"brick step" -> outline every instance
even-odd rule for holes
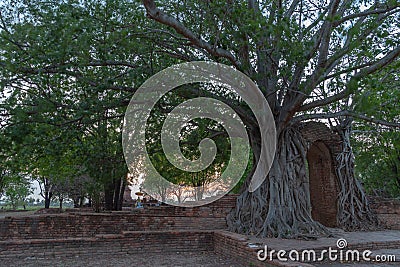
[[[143,209],[134,209],[130,211],[110,212],[106,213],[82,212],[73,209],[72,211],[59,214],[44,214],[12,217],[8,216],[4,218],[0,218],[0,240],[17,239],[51,239],[75,237],[93,237],[99,234],[119,234],[123,231],[186,230],[194,229],[203,230],[227,229],[226,217],[235,205],[236,201],[237,195],[227,195],[212,203],[203,206],[186,208],[173,206],[147,207]]]
[[[225,218],[219,217],[213,217],[210,215],[202,217],[180,216],[139,215],[127,214],[110,214],[81,213],[77,214],[56,214],[50,215],[46,214],[38,216],[11,218],[6,218],[0,221],[0,240],[17,239],[51,239],[75,237],[93,237],[100,234],[120,234],[124,231],[146,231],[189,230],[193,229],[202,230],[207,230],[226,229],[227,226]]]
[[[200,251],[213,251],[213,231],[202,231],[182,230],[180,231],[125,231],[121,234],[104,234],[93,237],[72,238],[50,239],[34,239],[8,240],[0,241],[0,258],[54,257],[62,257],[77,256],[86,254],[101,255],[111,252],[122,255],[140,253],[182,252],[185,251],[189,252]]]
[[[215,252],[228,256],[233,256],[244,265],[248,263],[250,259],[254,259],[251,263],[255,266],[283,266],[287,267],[310,266],[331,266],[328,264],[335,264],[335,262],[302,263],[296,262],[281,262],[277,260],[276,253],[273,262],[267,260],[262,262],[257,260],[257,253],[260,249],[264,249],[264,244],[268,245],[268,251],[274,250],[277,252],[282,249],[286,251],[295,250],[300,253],[304,250],[308,250],[312,249],[318,253],[330,247],[336,250],[336,238],[325,239],[323,238],[319,241],[306,241],[268,238],[258,239],[251,236],[245,236],[225,231],[215,231],[214,240],[215,248]],[[400,231],[383,231],[381,232],[362,232],[344,233],[344,237],[350,241],[345,250],[357,250],[361,251],[368,250],[372,251],[371,260],[376,255],[396,255],[396,263],[389,264],[398,266],[400,259]],[[350,266],[360,266],[353,263]],[[257,244],[256,240],[262,242]]]

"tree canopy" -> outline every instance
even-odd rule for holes
[[[121,144],[122,119],[130,98],[147,78],[161,70],[176,63],[200,60],[219,62],[232,66],[246,74],[257,84],[272,110],[277,131],[277,151],[270,171],[260,174],[266,181],[253,193],[246,189],[265,143],[253,114],[244,101],[226,90],[208,90],[203,86],[187,86],[173,91],[168,104],[158,103],[149,122],[147,145],[152,152],[152,162],[175,183],[205,182],[211,174],[223,170],[229,156],[229,143],[221,126],[206,120],[193,120],[181,134],[182,148],[188,159],[198,156],[197,143],[204,138],[217,139],[220,153],[210,170],[192,175],[184,174],[171,167],[160,150],[157,133],[167,112],[182,101],[200,96],[215,98],[231,106],[239,115],[247,129],[251,145],[247,177],[243,185],[236,209],[228,220],[231,230],[247,234],[252,233],[262,236],[297,236],[328,233],[327,229],[312,219],[305,158],[307,147],[299,132],[299,122],[310,120],[321,120],[331,125],[332,129],[342,133],[344,149],[350,146],[347,131],[352,131],[357,155],[360,159],[354,176],[352,154],[346,154],[346,165],[351,175],[342,177],[351,188],[340,188],[352,192],[356,207],[341,207],[345,215],[338,217],[338,225],[347,229],[374,225],[362,188],[357,183],[355,176],[361,177],[368,188],[373,188],[377,175],[388,176],[384,185],[393,189],[398,177],[398,129],[400,125],[398,75],[400,48],[400,4],[396,1],[359,1],[347,0],[315,1],[300,0],[284,1],[141,1],[84,1],[74,0],[24,1],[0,2],[0,87],[1,145],[0,186],[5,174],[11,170],[46,179],[60,185],[79,177],[89,179],[85,190],[89,197],[105,199],[106,209],[120,209],[127,175]],[[383,165],[394,177],[373,169]],[[367,164],[372,152],[375,164]],[[338,205],[346,200],[341,198]]]

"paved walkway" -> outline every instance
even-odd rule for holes
[[[317,267],[356,267],[354,266],[361,267],[369,267],[373,266],[386,267],[400,266],[400,249],[382,249],[380,250],[375,250],[372,255],[394,255],[397,260],[396,262],[384,262],[380,263],[376,262],[367,263],[363,262],[347,263],[324,263],[316,264],[312,264]]]
[[[370,232],[345,232],[338,229],[334,229],[334,237],[324,238],[320,238],[308,241],[302,240],[285,239],[265,238],[248,237],[249,246],[257,246],[263,249],[266,244],[269,251],[267,252],[283,250],[288,253],[293,250],[300,252],[303,250],[310,250],[312,249],[318,251],[331,248],[340,251],[339,248],[344,251],[357,249],[362,257],[361,253],[365,250],[371,250],[371,262],[350,262],[345,262],[339,263],[338,260],[333,262],[314,262],[306,266],[329,267],[337,267],[341,266],[348,267],[363,266],[367,267],[376,266],[385,267],[400,266],[400,231],[390,230]],[[392,259],[393,261],[393,255],[396,262],[378,262],[374,261],[377,255]],[[341,241],[341,247],[338,247],[339,238]],[[288,257],[286,253],[286,258]]]
[[[388,267],[399,266],[400,264],[399,262],[389,263],[378,263],[361,263],[357,262],[358,263],[328,263],[316,264],[312,264],[316,267],[374,267],[372,266],[381,267]]]
[[[324,248],[328,247],[337,248],[337,244],[338,239],[345,239],[349,247],[361,245],[363,246],[374,245],[379,243],[396,242],[400,242],[400,231],[392,230],[379,231],[369,232],[345,232],[341,230],[334,229],[334,237],[323,237],[316,240],[303,240],[289,239],[267,238],[263,238],[249,237],[249,243],[253,243],[265,245],[276,250],[282,249],[285,250],[301,249]]]
[[[40,258],[28,257],[24,259],[5,259],[0,262],[0,266],[19,267],[35,267],[39,266],[44,267],[68,267],[72,266],[77,267],[96,267],[100,266],[105,267],[125,267],[129,266],[152,267],[158,266],[173,267],[185,267],[189,266],[198,267],[243,267],[231,259],[211,252],[185,252],[181,253],[155,253],[151,255],[139,254],[135,254],[123,256],[119,255],[115,256],[111,254],[105,254],[104,257],[92,256],[88,255],[83,257],[55,258]]]

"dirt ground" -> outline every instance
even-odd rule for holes
[[[104,257],[99,257],[97,254],[95,258],[90,256],[67,258],[38,258],[28,257],[24,259],[9,259],[1,261],[0,266],[15,267],[13,266],[36,267],[38,266],[43,267],[95,267],[99,266],[104,267],[120,267],[137,266],[154,267],[158,266],[183,267],[189,266],[200,267],[241,267],[242,265],[236,263],[230,259],[220,255],[210,252],[199,252],[195,253],[191,252],[187,252],[183,253],[167,253],[152,255],[132,255],[120,256],[104,255]]]

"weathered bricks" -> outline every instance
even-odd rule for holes
[[[396,230],[400,230],[400,200],[393,199],[389,199],[374,197],[370,197],[369,199],[371,208],[374,210],[377,215],[379,219],[386,228]]]
[[[43,214],[26,217],[7,217],[0,220],[0,240],[21,239],[51,239],[75,237],[93,237],[100,234],[119,234],[125,231],[179,230],[187,230],[194,229],[203,230],[226,229],[226,215],[235,205],[237,195],[228,195],[213,203],[203,206],[187,208],[170,206],[158,207],[151,207],[144,209],[137,209],[132,211],[105,213],[92,213],[70,212],[59,214]]]

